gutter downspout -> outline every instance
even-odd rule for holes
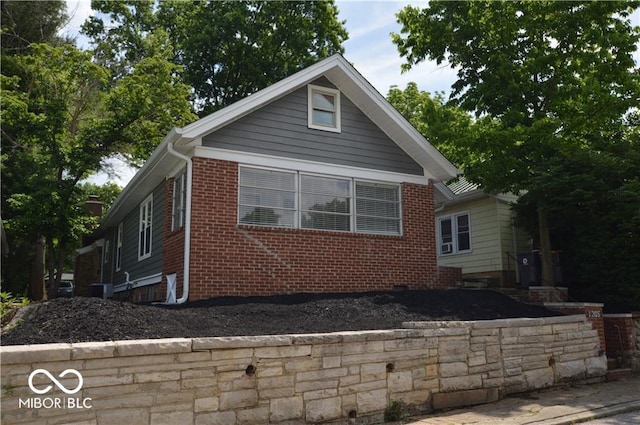
[[[186,161],[187,169],[186,199],[185,218],[184,260],[183,279],[183,287],[182,296],[176,300],[175,304],[182,304],[187,301],[189,296],[190,254],[191,215],[192,193],[192,159],[189,157],[180,153],[175,150],[173,142],[169,141],[167,144],[168,153],[182,160]]]

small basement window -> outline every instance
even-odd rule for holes
[[[314,85],[308,85],[308,127],[310,128],[328,131],[341,132],[340,107],[340,93],[338,90]]]

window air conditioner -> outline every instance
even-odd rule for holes
[[[445,243],[441,244],[441,254],[448,254],[453,252],[453,245],[450,241],[449,243]]]

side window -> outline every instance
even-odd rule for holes
[[[121,267],[122,257],[122,253],[123,231],[123,223],[118,224],[117,233],[116,243],[115,260],[115,265],[116,271],[120,271]]]
[[[173,197],[172,220],[172,230],[174,231],[180,228],[184,227],[185,219],[186,193],[186,175],[184,171],[175,177],[173,185]]]
[[[104,251],[104,264],[108,264],[110,260],[110,253],[111,255],[110,248],[110,240],[106,240],[105,242]]]
[[[471,251],[470,218],[468,213],[461,213],[437,218],[438,242],[438,255],[444,255],[467,252]]]
[[[452,221],[450,217],[439,218],[439,246],[440,254],[450,254],[454,252]]]
[[[351,231],[351,180],[327,177],[301,175],[300,205],[301,223],[301,228],[342,231]]]
[[[152,234],[153,199],[153,195],[151,195],[143,201],[140,206],[139,233],[139,260],[142,260],[151,256]]]
[[[401,235],[401,211],[400,188],[398,185],[394,185],[356,181],[356,232]]]
[[[308,127],[310,128],[328,131],[337,132],[341,132],[340,92],[334,89],[311,85],[308,85]]]

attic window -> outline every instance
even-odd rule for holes
[[[338,90],[319,86],[308,85],[308,127],[310,128],[335,132],[340,132],[340,93]]]

